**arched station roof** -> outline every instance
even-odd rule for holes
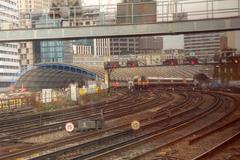
[[[29,90],[39,90],[45,88],[66,88],[69,84],[73,82],[77,82],[80,86],[84,85],[85,80],[94,80],[99,78],[99,76],[95,73],[81,67],[71,65],[67,64],[57,63],[50,63],[48,64],[38,64],[21,74],[15,85],[15,88],[19,88],[23,87]]]

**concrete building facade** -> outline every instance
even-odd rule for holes
[[[18,0],[18,6],[17,4],[20,13],[35,12],[40,12],[38,13],[42,12],[42,9],[46,9],[46,10],[50,8],[52,0]]]
[[[132,24],[145,23],[149,23],[156,22],[157,7],[156,3],[158,2],[151,0],[125,0],[121,3],[118,3],[117,6],[117,23],[120,24]]]
[[[153,36],[149,37],[140,37],[139,40],[139,45],[138,52],[141,53],[154,53],[161,52],[161,51],[163,48],[163,38],[158,36]]]
[[[35,58],[36,58],[35,62],[38,63],[63,63],[72,64],[73,62],[73,52],[72,41],[67,41],[53,40],[51,41],[42,41],[34,42],[34,52],[36,52]],[[45,22],[46,16],[44,15],[39,14],[35,19],[38,19],[37,23],[35,25],[36,28],[40,28],[52,26],[50,27],[56,27],[60,25],[60,21],[59,23],[56,23],[56,21],[51,21],[51,17],[48,17],[48,23]]]
[[[20,18],[20,27],[23,28],[30,28],[33,26],[34,20],[35,19],[30,19],[30,17],[28,17],[29,13],[34,14],[40,13],[48,10],[51,4],[51,0],[18,0],[17,2],[18,10]],[[39,53],[33,52],[35,51],[34,46],[35,46],[33,42],[20,42],[19,48],[20,58],[20,66],[22,73],[25,69],[26,70],[31,67],[35,63],[38,61],[37,58]]]
[[[73,45],[73,48],[74,54],[81,55],[87,55],[85,56],[90,55],[92,54],[92,47],[91,46],[83,45]]]
[[[20,58],[18,52],[19,43],[0,43],[0,92],[7,91],[8,87],[15,82],[20,72],[19,60]],[[17,1],[15,0],[8,0],[6,1],[0,1],[0,11],[1,9],[0,16],[0,28],[9,29],[14,26],[17,25],[18,19],[17,5]]]
[[[110,56],[110,39],[108,38],[104,38],[106,39],[96,39],[92,40],[94,41],[94,56]]]
[[[156,22],[156,11],[157,7],[156,6],[156,2],[152,0],[125,0],[121,3],[117,3],[117,23],[120,24],[131,24],[148,23],[152,23]],[[145,48],[139,48],[143,44],[139,45],[140,41],[139,43],[140,38],[139,37],[135,37],[127,38],[121,37],[123,38],[113,38],[110,40],[111,44],[111,54],[114,55],[134,54],[138,54],[140,49],[141,51]]]
[[[110,49],[111,55],[119,55],[134,54],[138,53],[139,43],[139,38],[137,37],[133,37],[131,38],[111,38],[110,41],[110,47],[111,47]]]
[[[91,52],[91,55],[99,57],[102,56],[110,56],[110,39],[108,38],[101,38],[97,39],[88,39],[76,40],[74,43],[75,47],[81,49],[81,53],[80,50],[75,50],[77,51],[77,55],[87,55],[85,54]],[[98,20],[101,19],[101,13],[100,13],[98,8],[94,8],[90,9],[85,9],[84,12],[79,19],[77,23],[78,26],[89,26],[96,25],[102,22]]]
[[[227,32],[228,47],[228,48],[237,49],[240,53],[240,31],[230,31],[232,32]]]
[[[186,51],[186,52],[190,52],[200,57],[209,56],[213,56],[221,50],[226,48],[227,46],[227,39],[224,33],[198,33],[196,34],[188,34],[184,35],[184,47]]]

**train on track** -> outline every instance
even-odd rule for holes
[[[186,86],[186,87],[193,86],[193,81],[195,81],[191,78],[170,78],[154,77],[136,76],[133,80],[133,87],[136,89],[143,89],[149,87],[160,86],[169,87]]]
[[[127,86],[130,90],[130,88],[137,89],[145,89],[149,87],[154,87],[158,86],[163,87],[191,87],[196,86],[196,80],[193,79],[195,78],[171,78],[153,77],[139,76],[135,76],[132,80],[126,81],[120,81],[114,80],[116,81],[111,81],[110,84],[112,88],[127,88]]]
[[[142,88],[140,89],[147,88],[149,85],[149,81],[147,77],[143,76],[135,76],[133,79],[133,87],[136,88]]]
[[[127,88],[141,89],[145,89],[149,87],[161,86],[164,87],[178,87],[176,86],[190,87],[194,86],[194,79],[192,78],[170,78],[154,77],[136,76],[132,79],[134,80],[126,81],[111,81],[110,84],[112,88],[124,88],[129,87]]]

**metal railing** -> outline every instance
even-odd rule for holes
[[[18,20],[13,19],[7,22],[3,21],[0,21],[0,30],[19,29],[23,28],[27,29],[36,28],[44,28],[67,27],[89,26],[96,25],[106,25],[129,24],[155,23],[179,21],[222,18],[239,17],[240,15],[240,0],[178,0],[172,1],[158,0],[150,2],[130,3],[122,3],[107,5],[84,6],[68,7],[51,8],[37,9],[32,9],[18,10]],[[9,11],[0,10],[0,13],[4,13],[6,15],[16,14]]]

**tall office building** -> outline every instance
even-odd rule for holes
[[[0,92],[5,91],[6,91],[9,86],[16,81],[17,76],[20,71],[19,66],[19,61],[18,46],[20,46],[16,43],[0,43]],[[17,1],[15,0],[9,0],[5,1],[0,1],[0,11],[1,9],[0,16],[0,28],[3,29],[9,29],[14,26],[17,25],[18,16],[17,5]]]
[[[110,39],[108,38],[104,38],[99,39],[88,39],[80,40],[73,42],[73,48],[75,56],[92,56],[99,57],[106,56],[110,56]],[[83,43],[83,41],[85,42],[89,42],[87,43]]]
[[[51,2],[53,0],[18,0],[18,6],[17,4],[20,13],[33,12],[39,12],[39,14],[41,10],[41,13],[43,9],[44,9],[48,10],[46,9],[50,8]]]
[[[96,39],[88,39],[76,40],[74,43],[75,47],[80,49],[78,50],[74,50],[77,51],[76,56],[87,55],[91,55],[96,57],[105,56],[110,56],[110,39],[108,38],[98,38]],[[98,8],[90,8],[92,9],[87,8],[83,8],[84,12],[84,13],[81,14],[77,23],[78,26],[91,26],[101,24],[102,22],[101,23],[102,16]],[[91,54],[88,53],[91,52]]]
[[[123,3],[118,3],[117,6],[117,23],[120,24],[135,24],[148,23],[152,23],[156,22],[156,18],[157,8],[156,1],[150,0],[125,0],[121,2]],[[120,38],[113,38],[110,40],[111,48],[111,54],[114,55],[135,54],[139,53],[139,41],[139,37],[123,38],[124,37]]]
[[[240,50],[240,31],[230,31],[232,32],[227,32],[228,44],[228,48],[237,49],[239,52]]]
[[[160,53],[163,48],[163,38],[158,36],[150,36],[146,37],[140,37],[139,40],[139,48],[138,46],[139,53]]]
[[[137,37],[126,38],[122,37],[123,38],[111,38],[110,40],[110,44],[111,54],[114,55],[119,55],[134,54],[138,53],[139,42],[139,38]]]
[[[157,11],[157,2],[152,0],[125,0],[121,3],[118,3],[117,6],[117,23],[122,24],[132,24],[147,23],[151,23],[156,22],[157,15],[156,17]]]
[[[72,64],[73,62],[73,52],[72,41],[68,40],[69,41],[53,40],[51,41],[42,41],[34,42],[34,51],[38,54],[36,61],[38,63],[65,63]],[[56,27],[60,26],[60,22],[53,21],[49,16],[47,20],[49,22],[47,23],[45,22],[46,18],[46,15],[42,15],[40,14],[34,19],[37,19],[37,22],[34,27],[38,28],[51,27]]]
[[[206,33],[188,34],[184,35],[184,47],[187,52],[189,52],[193,53],[197,56],[201,57],[208,56],[214,56],[214,54],[218,53],[220,50],[228,48],[227,47],[227,38],[224,33],[219,33],[215,32],[217,33]]]
[[[40,62],[43,63],[65,63],[72,64],[73,62],[73,50],[71,41],[41,41],[40,44],[40,58],[41,58]]]
[[[49,9],[52,0],[18,0],[17,7],[18,5],[18,10],[20,18],[20,27],[23,28],[32,28],[33,26],[33,21],[32,16],[29,16],[29,14],[34,14],[47,12]],[[33,42],[29,42],[31,41],[27,42],[20,42],[20,46],[19,50],[20,56],[20,65],[21,71],[27,70],[29,67],[33,66],[34,63],[36,63],[37,59],[36,57],[38,57],[37,54],[39,54],[33,51],[35,51]]]

